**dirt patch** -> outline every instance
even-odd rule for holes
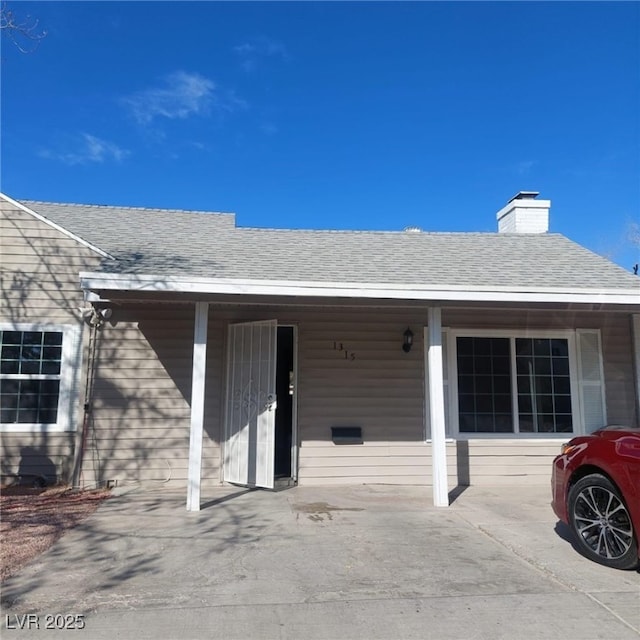
[[[75,491],[65,487],[56,487],[41,489],[17,486],[0,487],[0,537],[2,541],[0,548],[0,582],[14,574],[35,557],[46,550],[68,530],[76,525],[93,513],[110,494],[107,490],[87,491]]]

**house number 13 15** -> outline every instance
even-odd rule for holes
[[[344,347],[343,343],[334,341],[333,346],[334,350],[339,351],[344,353],[345,360],[350,360],[352,361],[356,359],[356,355],[355,352],[350,351]]]

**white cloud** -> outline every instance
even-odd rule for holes
[[[125,97],[120,100],[131,112],[139,124],[149,125],[158,117],[170,119],[185,119],[194,115],[208,115],[212,108],[220,112],[232,112],[239,108],[244,109],[248,107],[247,103],[236,95],[233,91],[220,89],[213,81],[197,73],[190,73],[183,71],[178,71],[167,75],[164,79],[164,86],[146,89]]]
[[[164,80],[164,86],[142,90],[122,99],[122,103],[130,109],[135,119],[141,124],[148,124],[158,117],[162,117],[170,119],[184,119],[194,115],[207,115],[212,105],[225,109],[232,107],[216,95],[216,86],[214,82],[197,73],[190,73],[182,71],[177,71],[166,76]]]
[[[252,71],[256,68],[260,58],[275,57],[285,60],[290,59],[285,46],[280,42],[263,36],[258,38],[248,40],[234,47],[233,50],[240,58],[240,63],[243,69],[248,72]]]
[[[236,54],[243,56],[250,55],[255,53],[256,46],[248,42],[246,42],[241,44],[234,47],[233,49]]]
[[[69,165],[74,165],[94,163],[102,163],[109,160],[120,162],[130,155],[129,151],[120,147],[113,143],[109,142],[87,133],[82,133],[77,136],[72,137],[65,144],[66,149],[62,150],[44,149],[39,151],[38,156],[48,159],[57,160]]]

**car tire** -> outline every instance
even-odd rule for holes
[[[638,566],[637,532],[634,532],[631,518],[624,500],[617,487],[606,477],[600,474],[591,474],[582,478],[572,485],[569,491],[568,498],[569,524],[576,538],[580,551],[591,560],[612,568],[623,569],[632,569]]]

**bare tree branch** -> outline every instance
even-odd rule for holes
[[[0,6],[0,31],[3,37],[9,38],[22,53],[29,53],[35,51],[41,41],[47,34],[46,30],[41,29],[39,25],[39,20],[28,15],[25,17],[20,17],[10,8],[5,1]]]

